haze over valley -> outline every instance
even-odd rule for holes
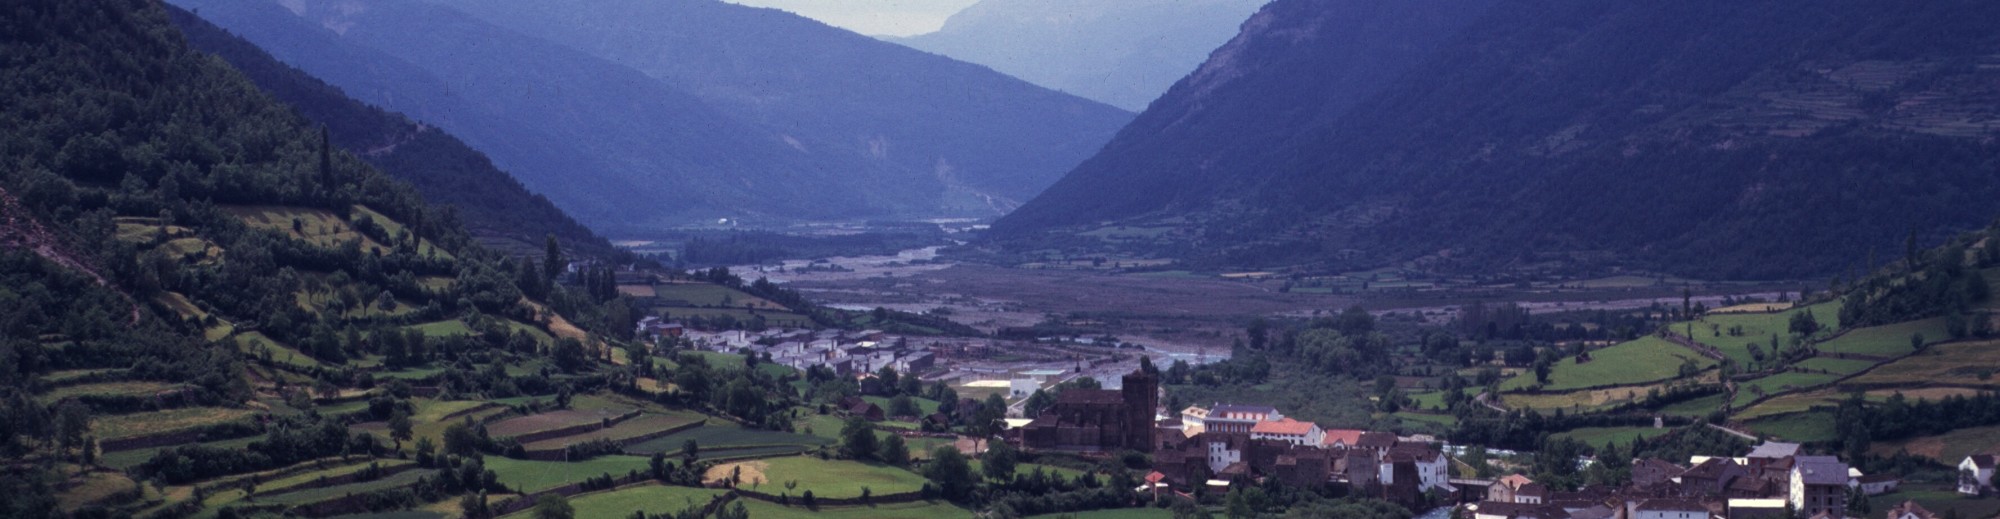
[[[1523,519],[2000,518],[2000,320],[2000,2],[1824,0],[1638,3],[1581,0],[578,0],[16,0],[0,4],[0,455],[0,518],[1194,518]]]

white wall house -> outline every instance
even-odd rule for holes
[[[1981,495],[1986,492],[1993,490],[1993,478],[1996,466],[1996,460],[2000,460],[2000,456],[1989,454],[1967,456],[1958,466],[1961,475],[1958,487],[1958,492],[1966,495]]]

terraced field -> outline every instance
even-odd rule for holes
[[[771,431],[748,429],[723,421],[712,421],[710,424],[628,447],[627,452],[642,454],[661,452],[677,456],[687,440],[695,440],[700,453],[721,455],[724,450],[733,451],[753,448],[786,447],[791,449],[775,449],[779,452],[803,450],[816,446],[831,444],[832,440],[820,436]]]
[[[91,430],[105,440],[113,440],[186,430],[233,421],[255,415],[256,411],[245,409],[194,407],[161,411],[96,417],[92,423]]]
[[[1940,435],[1915,438],[1894,442],[1879,442],[1871,446],[1870,452],[1877,455],[1886,456],[1901,452],[1927,457],[1952,466],[1969,455],[1987,453],[2000,453],[2000,425],[1956,430]]]
[[[344,219],[330,211],[322,209],[276,206],[224,206],[223,210],[237,217],[253,228],[277,231],[320,247],[333,248],[350,241],[359,241],[363,252],[375,249],[389,251],[388,247],[358,232]]]
[[[577,410],[562,410],[503,420],[488,426],[489,434],[495,438],[505,438],[566,427],[600,422],[623,413],[604,410],[597,411]]]
[[[578,518],[617,518],[626,517],[636,511],[642,511],[648,514],[672,514],[689,508],[702,506],[723,493],[722,490],[660,485],[647,485],[620,489],[615,491],[584,494],[569,499],[569,503],[574,509]],[[529,509],[502,517],[510,519],[524,519],[533,517],[533,510]]]
[[[1736,396],[1732,401],[1732,405],[1741,406],[1767,395],[1774,395],[1790,391],[1812,388],[1827,384],[1840,378],[1836,375],[1813,373],[1785,372],[1745,382],[1738,383]]]
[[[255,358],[268,358],[276,363],[306,369],[315,369],[327,367],[322,363],[299,350],[269,338],[260,332],[253,331],[236,335],[232,338],[239,350],[245,352]]]
[[[698,422],[706,418],[702,415],[684,414],[647,414],[620,422],[612,427],[582,434],[550,439],[526,444],[523,447],[530,451],[560,450],[574,444],[603,439],[616,441],[637,437]]]
[[[1941,344],[1927,348],[1924,352],[1883,365],[1851,380],[1851,383],[1873,387],[1921,387],[1929,385],[1955,385],[1971,387],[2000,387],[2000,378],[1995,377],[1996,370],[2000,370],[2000,341],[1977,341]]]
[[[751,517],[758,519],[968,519],[974,517],[971,512],[942,502],[934,503],[920,502],[871,506],[841,507],[820,507],[816,509],[808,509],[801,507],[788,507],[757,500],[743,500]]]
[[[1772,435],[1784,441],[1795,442],[1809,442],[1828,441],[1834,439],[1834,418],[1831,412],[1823,411],[1804,412],[1751,421],[1746,424],[1750,430],[1760,433]]]
[[[414,485],[418,480],[436,474],[431,470],[410,470],[375,480],[271,495],[259,495],[259,502],[291,505],[315,503],[352,494],[360,494]]]
[[[1614,442],[1620,445],[1630,445],[1635,438],[1645,437],[1649,438],[1659,436],[1673,429],[1656,429],[1648,427],[1615,427],[1611,428],[1581,428],[1554,435],[1575,439],[1591,445],[1596,448],[1602,448],[1607,445]]]
[[[499,482],[513,489],[529,492],[533,492],[568,484],[581,482],[589,478],[606,474],[622,476],[634,470],[645,472],[649,466],[649,457],[613,455],[574,462],[540,461],[522,460],[494,456],[485,458],[485,466],[496,473]]]
[[[1811,371],[1825,371],[1829,373],[1842,376],[1860,372],[1878,364],[1872,361],[1851,359],[1839,359],[1827,357],[1817,357],[1798,362],[1794,366],[1798,368]]]
[[[322,470],[304,472],[275,480],[259,483],[258,488],[259,494],[278,494],[286,492],[292,488],[313,483],[325,478],[333,478],[357,473],[373,467],[381,469],[389,469],[400,466],[413,465],[411,461],[395,459],[378,459],[354,463]]]
[[[38,396],[37,400],[45,406],[69,398],[85,396],[124,397],[146,397],[180,388],[183,385],[149,381],[128,381],[124,382],[110,382],[60,387]]]
[[[1822,328],[1821,336],[1828,336],[1838,329],[1841,302],[1830,302],[1768,314],[1734,314],[1708,315],[1692,323],[1693,339],[1703,344],[1714,347],[1739,364],[1747,366],[1754,360],[1747,347],[1751,343],[1766,344],[1771,336],[1790,337],[1789,322],[1793,315],[1803,312],[1811,312]],[[1677,333],[1686,333],[1690,323],[1674,323],[1670,328]]]
[[[1819,344],[1816,348],[1828,352],[1850,353],[1886,357],[1902,356],[1913,351],[1912,336],[1921,335],[1927,345],[1950,339],[1944,317],[1924,320],[1851,330],[1837,338]]]
[[[1636,386],[1574,391],[1563,393],[1541,394],[1531,394],[1511,393],[1502,395],[1502,405],[1509,408],[1536,409],[1547,413],[1559,409],[1570,413],[1603,409],[1644,398],[1653,389],[1664,389],[1667,384],[1654,384],[1646,386]]]
[[[1552,367],[1548,383],[1543,389],[1555,391],[1612,385],[1642,384],[1675,378],[1684,362],[1692,362],[1703,370],[1713,367],[1717,362],[1693,351],[1660,338],[1650,336],[1589,352],[1591,361],[1579,364],[1574,357],[1565,358]],[[1502,383],[1502,391],[1521,389],[1533,386],[1537,381],[1532,373],[1525,373]]]

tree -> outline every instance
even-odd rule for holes
[[[562,273],[566,265],[562,258],[562,252],[559,244],[554,234],[548,234],[545,240],[545,256],[542,264],[545,279],[552,282]]]
[[[923,474],[938,490],[940,495],[950,500],[962,500],[969,496],[977,483],[967,458],[952,446],[940,446],[932,452],[932,460],[924,469]]]
[[[989,479],[997,481],[1006,481],[1012,478],[1015,473],[1018,462],[1018,454],[1007,442],[989,442],[989,448],[981,457],[983,473]]]
[[[538,519],[575,519],[575,511],[563,496],[553,494],[547,494],[538,499],[534,508],[533,515]]]
[[[967,425],[976,434],[983,437],[989,437],[997,434],[1004,429],[1003,419],[1005,418],[1008,406],[1004,399],[998,393],[990,394],[983,402],[979,412],[975,415],[973,423]]]
[[[395,442],[395,449],[400,450],[401,443],[412,438],[413,428],[409,415],[405,410],[398,408],[393,413],[387,423],[391,433],[391,437]]]
[[[85,437],[89,431],[91,418],[89,407],[74,400],[66,400],[56,408],[56,425],[57,439],[59,452],[66,454],[71,449],[87,448],[84,441]]]
[[[892,416],[920,416],[921,410],[910,395],[905,394],[899,395],[891,399],[888,412]]]
[[[844,456],[851,459],[862,460],[873,459],[880,449],[872,425],[864,419],[858,416],[849,418],[843,426],[841,433],[841,451]]]
[[[896,370],[891,366],[885,365],[876,373],[876,377],[886,393],[893,394],[899,389],[899,376]]]
[[[877,458],[884,463],[894,466],[907,466],[910,460],[910,453],[906,443],[901,436],[892,434],[881,441]]]

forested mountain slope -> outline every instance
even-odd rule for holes
[[[443,211],[425,205],[415,190],[331,145],[326,135],[215,57],[189,48],[159,3],[148,0],[30,0],[0,5],[0,101],[0,246],[0,452],[13,463],[0,474],[0,517],[51,517],[54,491],[125,478],[125,472],[106,468],[100,454],[182,443],[270,434],[259,441],[149,465],[137,458],[132,478],[151,476],[181,482],[185,477],[270,469],[314,457],[378,451],[384,446],[309,411],[317,400],[373,384],[373,373],[421,367],[469,380],[461,369],[527,354],[569,360],[567,370],[586,361],[585,348],[604,343],[578,329],[629,332],[631,319],[615,297],[551,287],[548,270],[486,251]],[[104,502],[142,499],[119,493]],[[465,332],[431,334],[439,326]]]
[[[1236,34],[1240,24],[1267,0],[983,0],[953,15],[937,32],[885,40],[983,65],[1042,86],[1111,104],[1128,110],[1141,111],[1176,81],[1197,67],[1214,49]]]
[[[1321,265],[1335,268],[1411,260],[1443,270],[1489,271],[1545,261],[1646,268],[1708,278],[1763,278],[1822,275],[1848,267],[1874,249],[1890,250],[1913,229],[1930,239],[1985,222],[2000,188],[1996,76],[2000,78],[1999,33],[1984,29],[2000,5],[1969,0],[1897,6],[1870,2],[1613,3],[1566,0],[1377,3],[1342,0],[1280,0],[1253,17],[1243,32],[1064,180],[994,227],[1001,243],[1014,247],[1126,248],[1232,265]],[[1159,238],[1111,243],[1078,234],[1111,223],[1160,227]]]
[[[277,60],[253,45],[184,10],[168,6],[173,21],[193,47],[220,56],[271,95],[327,129],[334,144],[354,154],[393,177],[411,184],[432,204],[451,207],[472,234],[502,248],[539,250],[546,235],[556,235],[567,248],[600,256],[614,252],[609,243],[566,215],[543,196],[528,191],[520,182],[494,166],[485,156],[442,130],[349,98],[339,89]]]

